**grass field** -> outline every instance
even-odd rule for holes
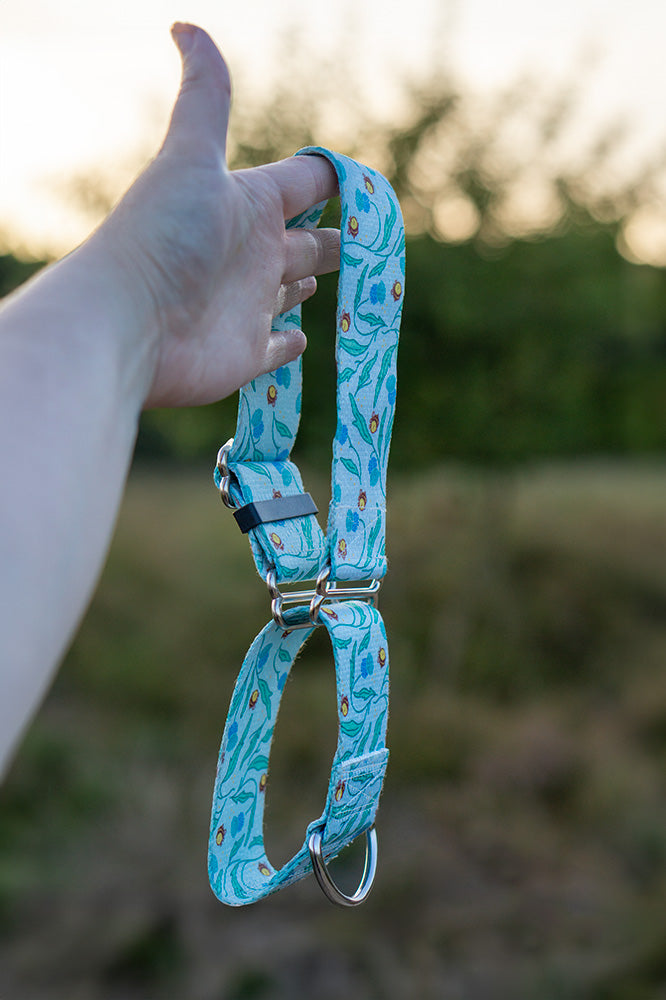
[[[268,598],[235,524],[215,496],[208,469],[137,468],[132,475],[109,561],[88,617],[0,795],[0,997],[4,1000],[240,1000],[244,998],[413,998],[424,1000],[654,1000],[666,991],[666,468],[596,463],[553,466],[502,474],[443,468],[390,483],[389,572],[380,599],[389,634],[392,674],[391,759],[379,816],[380,868],[373,896],[356,912],[338,911],[324,900],[312,878],[254,907],[233,911],[218,904],[207,887],[205,863],[209,802],[219,741],[235,675],[251,639],[268,617]],[[293,672],[278,725],[268,791],[266,836],[271,858],[279,865],[300,845],[305,824],[320,812],[335,740],[335,701],[331,659],[325,636],[316,634]],[[340,860],[340,878],[354,880],[359,857]],[[325,509],[327,485],[306,477],[310,490]]]

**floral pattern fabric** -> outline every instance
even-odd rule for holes
[[[277,583],[315,579],[324,568],[330,568],[330,581],[377,580],[386,573],[385,539],[386,473],[396,395],[396,357],[404,287],[405,253],[404,229],[396,196],[381,174],[348,158],[313,146],[296,155],[325,155],[337,170],[341,203],[341,258],[336,319],[337,427],[333,444],[332,491],[326,534],[313,514],[261,524],[248,532],[255,563],[262,577],[274,570]],[[309,825],[303,846],[287,864],[277,871],[266,855],[263,836],[263,816],[271,743],[282,691],[292,664],[313,627],[302,628],[303,610],[285,611],[286,629],[272,621],[254,641],[246,657],[233,694],[220,751],[213,799],[209,844],[209,877],[214,893],[224,902],[238,906],[259,899],[311,872],[308,840],[313,830],[321,831],[323,859],[327,860],[373,825],[388,757],[385,740],[388,705],[388,645],[380,612],[364,602],[339,600],[321,605],[317,622],[327,628],[334,649],[338,707],[338,742],[323,813]],[[297,433],[301,407],[301,359],[254,380],[240,391],[237,429],[228,455],[229,491],[236,506],[304,493],[300,472],[289,458]],[[321,203],[290,222],[289,227],[316,227],[324,207]],[[275,319],[275,331],[301,325],[300,307]],[[215,480],[219,488],[222,474],[216,469]]]
[[[283,869],[275,870],[266,854],[263,836],[263,814],[268,782],[270,747],[282,693],[295,658],[312,630],[283,630],[272,621],[255,640],[246,657],[233,694],[219,756],[212,808],[209,844],[209,878],[214,892],[225,904],[240,905],[257,900],[303,877],[312,870],[307,842],[312,830],[322,830],[323,858],[330,859],[374,822],[388,755],[385,739],[388,710],[388,652],[385,628],[377,610],[367,604],[352,601],[322,607],[320,617],[329,634],[335,655],[339,735],[323,814],[309,825],[302,848]]]
[[[318,147],[308,147],[296,155],[325,155],[335,167],[339,181],[341,205],[341,260],[336,321],[337,403],[337,428],[333,444],[332,495],[325,537],[314,515],[259,526],[250,532],[250,541],[257,568],[262,577],[274,567],[278,582],[314,579],[325,565],[331,564],[331,578],[343,581],[381,578],[386,572],[385,537],[386,475],[396,396],[396,357],[404,291],[405,241],[401,212],[393,190],[380,173],[349,158]],[[300,359],[254,380],[241,390],[236,433],[227,463],[232,475],[231,497],[240,505],[275,495],[291,496],[303,491],[299,475],[289,456],[297,434],[301,404],[302,368]],[[289,222],[289,228],[315,228],[325,207],[321,203]],[[277,317],[274,330],[301,327],[301,307]],[[303,533],[311,554],[304,558]]]

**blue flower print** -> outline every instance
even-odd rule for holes
[[[333,499],[337,503],[339,503],[341,499],[341,494],[342,492],[340,483],[336,483],[334,487]]]
[[[290,469],[285,465],[281,471],[281,477],[283,485],[286,487],[290,486],[292,483],[294,478],[292,473]]]
[[[392,406],[395,404],[396,396],[396,379],[394,375],[390,375],[386,382],[386,386],[388,397],[389,404]]]
[[[263,414],[261,409],[257,408],[252,415],[251,422],[252,434],[253,438],[257,439],[260,438],[264,431]]]
[[[347,532],[354,532],[358,529],[359,523],[359,516],[358,511],[348,510],[346,518],[346,526]]]
[[[280,675],[278,679],[278,689],[281,693],[285,685],[287,678],[287,673],[283,671]]]
[[[291,380],[291,371],[288,365],[284,365],[275,372],[275,379],[278,385],[287,388],[290,386]]]
[[[233,817],[230,827],[230,832],[232,837],[236,837],[238,833],[242,830],[244,823],[244,812],[241,811]]]
[[[348,438],[348,429],[346,424],[338,424],[336,432],[336,439],[339,444],[344,445]]]
[[[370,291],[370,300],[372,304],[380,304],[385,301],[386,289],[384,282],[379,282],[372,284]]]
[[[370,200],[366,191],[356,190],[355,197],[356,203],[358,210],[366,213],[370,211]]]
[[[366,654],[361,664],[361,675],[365,678],[371,675],[374,669],[374,665],[373,658],[371,654]]]
[[[232,750],[238,740],[238,725],[236,721],[234,721],[229,728],[227,739],[227,750]]]
[[[380,477],[378,463],[376,455],[373,454],[370,458],[368,465],[368,471],[370,478],[370,482],[373,487],[379,482]]]

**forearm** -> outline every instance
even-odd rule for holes
[[[153,348],[147,308],[123,295],[123,285],[101,237],[96,235],[80,249],[39,276],[0,308],[0,452],[3,469],[0,498],[0,773],[23,727],[35,709],[89,601],[108,546],[133,449],[139,412],[152,378]]]
[[[79,250],[46,272],[0,307],[0,715],[0,770],[46,687],[88,603],[107,550],[133,448],[141,406],[198,405],[222,398],[257,376],[295,359],[305,346],[304,334],[296,327],[272,334],[272,317],[296,306],[315,291],[314,276],[338,268],[339,236],[328,231],[285,230],[286,221],[337,192],[336,172],[324,158],[304,156],[233,174],[227,171],[225,149],[230,97],[229,73],[211,38],[195,26],[177,24],[173,33],[183,56],[183,80],[163,147],[102,226]]]

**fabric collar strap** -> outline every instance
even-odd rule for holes
[[[385,541],[386,473],[396,393],[396,358],[404,285],[405,246],[402,216],[394,193],[383,175],[344,156],[316,146],[295,155],[324,155],[337,170],[341,204],[341,253],[336,326],[337,428],[333,444],[332,491],[326,535],[315,518],[316,509],[290,456],[298,428],[301,404],[301,359],[253,381],[241,389],[236,434],[219,452],[214,478],[225,504],[234,508],[239,525],[248,535],[257,570],[269,585],[274,619],[252,643],[236,683],[222,741],[213,798],[209,846],[209,875],[212,889],[223,902],[236,906],[252,902],[300,879],[313,869],[328,896],[350,906],[366,897],[372,878],[352,898],[326,887],[325,863],[355,838],[373,827],[388,755],[385,738],[388,704],[388,657],[386,635],[380,614],[370,603],[386,570]],[[302,849],[282,868],[275,871],[266,856],[263,837],[263,811],[270,746],[283,687],[296,655],[315,625],[325,625],[332,643],[336,669],[339,733],[324,812],[309,825]],[[288,223],[288,228],[315,228],[326,205],[319,204]],[[274,320],[274,331],[301,326],[300,306]],[[313,590],[282,593],[280,585],[317,580]]]

